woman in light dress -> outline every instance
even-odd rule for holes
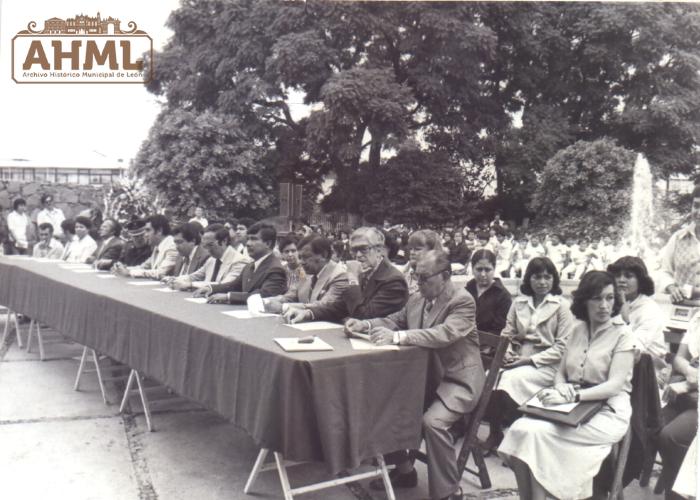
[[[642,353],[647,353],[651,356],[660,388],[664,387],[668,378],[668,366],[665,360],[667,350],[664,334],[667,316],[653,298],[654,292],[654,283],[648,272],[643,260],[638,257],[630,256],[620,257],[606,269],[615,276],[617,288],[622,304],[620,316],[631,328],[635,341],[635,360]]]
[[[524,403],[540,390],[552,384],[573,323],[573,318],[567,301],[560,296],[562,292],[559,283],[559,275],[552,261],[546,257],[535,257],[528,263],[520,289],[521,295],[515,297],[507,315],[506,324],[500,335],[509,335],[511,339],[505,357],[503,369],[487,410],[487,418],[491,423],[491,432],[486,442],[486,447],[493,450],[503,438],[501,427],[518,416],[517,407]]]
[[[528,417],[521,418],[511,426],[498,450],[499,455],[507,462],[515,473],[520,498],[526,500],[544,500],[548,496],[563,499],[587,498],[591,496],[593,479],[614,444],[622,440],[629,426],[631,414],[630,396],[634,357],[634,340],[632,332],[617,314],[621,306],[614,278],[609,272],[592,271],[584,275],[578,288],[574,293],[572,311],[577,320],[567,343],[566,349],[553,384],[539,393],[538,397],[546,406],[581,401],[606,401],[605,405],[588,421],[575,427]]]

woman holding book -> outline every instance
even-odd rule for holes
[[[593,479],[613,445],[623,438],[628,428],[631,415],[630,394],[634,360],[634,340],[632,332],[618,315],[621,305],[613,276],[607,272],[591,271],[584,275],[574,297],[571,309],[577,320],[566,346],[566,350],[552,386],[539,392],[536,397],[546,406],[591,401],[605,401],[601,409],[589,420],[574,427],[542,419],[523,417],[510,427],[498,451],[502,458],[507,461],[515,473],[521,499],[545,500],[547,495],[563,499],[575,499],[591,497]]]
[[[500,334],[510,336],[510,342],[496,389],[492,395],[486,413],[491,425],[491,431],[485,445],[487,449],[495,449],[503,438],[502,430],[503,423],[509,423],[519,415],[516,409],[543,388],[551,386],[558,368],[573,322],[568,302],[562,298],[558,272],[550,259],[546,257],[535,257],[528,263],[520,290],[522,294],[514,298],[506,319],[506,325]]]

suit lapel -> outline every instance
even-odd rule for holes
[[[274,255],[268,255],[260,264],[256,271],[254,267],[255,263],[254,262],[250,264],[250,273],[244,278],[243,291],[247,292],[257,287],[262,281],[274,258]]]
[[[451,282],[447,282],[444,291],[437,297],[430,311],[425,314],[423,324],[423,328],[431,328],[436,322],[436,320],[447,306],[454,291],[454,289]]]
[[[314,301],[319,300],[320,296],[322,296],[326,288],[333,277],[336,269],[336,265],[331,261],[323,268],[319,274],[315,287],[310,291],[309,301]],[[311,282],[311,278],[308,279],[309,286]]]

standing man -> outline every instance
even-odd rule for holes
[[[29,252],[29,244],[31,228],[30,226],[31,222],[29,217],[26,212],[27,207],[25,199],[19,198],[14,200],[13,205],[13,211],[8,214],[7,219],[10,241],[13,246],[14,253],[26,256]]]
[[[263,223],[256,223],[247,230],[247,238],[246,247],[248,255],[253,261],[245,266],[241,274],[233,282],[211,285],[207,291],[209,295],[208,302],[213,303],[245,304],[250,295],[259,294],[263,297],[270,297],[284,294],[287,290],[286,272],[280,261],[272,252],[276,242],[276,229],[271,225]]]
[[[37,258],[56,259],[60,259],[63,253],[63,246],[59,240],[53,238],[53,229],[50,223],[45,222],[39,225],[39,242],[33,247],[33,257]]]
[[[474,300],[466,290],[454,286],[450,280],[450,263],[447,255],[438,251],[431,251],[418,261],[416,272],[420,294],[413,294],[401,310],[387,317],[368,320],[350,318],[345,325],[347,334],[368,333],[372,342],[377,345],[412,345],[435,350],[445,371],[435,398],[423,417],[423,430],[428,458],[428,479],[431,499],[457,500],[463,497],[457,494],[462,473],[457,467],[455,440],[449,430],[458,420],[475,409],[484,384],[485,376],[481,360],[475,322],[476,307]],[[397,468],[390,473],[391,483],[397,487],[414,487],[417,483],[417,474],[405,450],[392,453],[392,461],[397,462]],[[372,487],[383,489],[383,484],[372,483]]]
[[[105,270],[110,269],[113,263],[118,260],[122,252],[124,245],[124,241],[120,238],[121,230],[121,224],[114,219],[106,219],[100,226],[99,230],[100,242],[97,248],[87,262],[95,265],[96,269]]]
[[[349,285],[343,297],[349,317],[364,319],[386,316],[399,310],[405,305],[408,297],[408,287],[402,274],[384,256],[385,237],[378,229],[371,227],[361,227],[354,231],[350,238],[349,249],[356,259],[347,263],[347,272]]]
[[[682,228],[673,234],[668,242],[661,251],[661,264],[658,281],[658,288],[671,295],[672,301],[678,304],[685,299],[682,289],[685,285],[694,283],[697,267],[700,262],[700,186],[695,186],[692,195],[692,204],[690,214],[690,224]]]
[[[178,253],[173,238],[170,234],[170,225],[168,220],[165,216],[158,214],[148,218],[145,225],[145,237],[152,250],[151,256],[141,265],[127,268],[119,263],[112,269],[114,273],[124,276],[128,276],[136,278],[145,278],[159,280],[173,273]]]
[[[193,218],[191,218],[189,222],[195,222],[199,223],[202,227],[204,229],[206,229],[208,225],[208,221],[207,220],[204,216],[204,209],[200,206],[199,206],[195,208],[194,214],[195,214]]]
[[[37,215],[37,225],[40,225],[44,223],[50,223],[54,229],[54,236],[60,239],[63,234],[61,227],[61,223],[65,220],[65,216],[62,210],[59,208],[54,207],[54,196],[45,192],[41,197],[42,210],[39,211]]]

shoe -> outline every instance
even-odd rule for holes
[[[489,456],[495,452],[500,444],[504,438],[504,432],[498,431],[496,432],[491,432],[487,438],[484,442],[480,442],[480,446],[485,452],[485,457]]]
[[[416,487],[418,482],[417,473],[415,469],[408,473],[399,473],[397,469],[392,469],[389,474],[390,481],[393,488],[412,488]],[[385,490],[384,481],[380,478],[370,481],[370,488],[374,490],[381,491]]]

